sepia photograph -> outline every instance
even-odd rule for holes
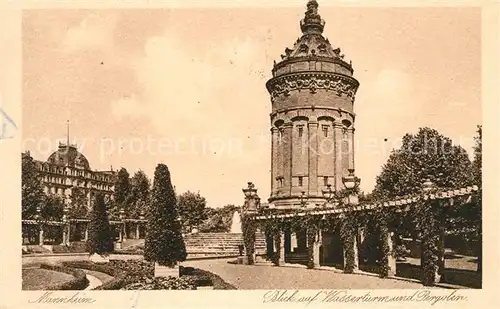
[[[269,290],[263,297],[264,303],[297,298],[297,290],[415,289],[414,299],[424,300],[435,289],[483,289],[482,143],[483,105],[482,90],[481,7],[342,7],[320,0],[304,0],[300,6],[278,7],[256,7],[88,9],[28,9],[21,11],[22,62],[21,223],[22,291],[141,290]],[[322,301],[340,301],[346,292],[323,292]],[[364,302],[381,301],[368,292],[361,295]],[[36,302],[51,302],[52,293],[46,292]]]

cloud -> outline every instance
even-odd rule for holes
[[[205,133],[222,135],[230,132],[236,126],[251,124],[250,120],[227,115],[246,115],[262,113],[267,116],[268,97],[263,86],[266,79],[260,68],[256,67],[254,63],[266,63],[258,60],[266,56],[256,43],[248,39],[235,39],[218,44],[207,51],[191,50],[181,44],[172,36],[151,37],[145,44],[144,56],[136,60],[133,65],[142,92],[135,94],[134,100],[115,102],[113,111],[117,117],[146,115],[159,132],[172,132],[181,124],[183,134],[192,134]]]
[[[63,48],[67,51],[72,52],[82,50],[98,50],[111,48],[113,44],[113,34],[116,22],[115,16],[111,14],[100,15],[96,13],[88,14],[77,26],[69,28],[63,41]]]
[[[136,99],[135,97],[124,97],[124,98],[111,102],[112,108],[112,113],[120,120],[128,116],[139,117],[144,115],[145,111],[141,105]]]
[[[265,50],[258,42],[250,39],[234,37],[223,41],[211,42],[208,48],[199,48],[204,44],[193,44],[185,40],[178,40],[175,35],[166,34],[162,36],[151,37],[145,43],[143,55],[133,61],[131,65],[140,89],[127,98],[112,103],[114,118],[124,120],[128,117],[147,118],[159,136],[173,141],[194,140],[195,151],[187,154],[181,153],[159,156],[147,160],[151,162],[165,161],[176,176],[175,180],[178,190],[200,190],[201,194],[206,194],[210,204],[215,205],[227,203],[241,199],[241,189],[249,179],[263,185],[268,182],[269,156],[269,140],[263,137],[268,132],[270,105],[269,96],[264,86],[269,76],[264,76],[262,65],[266,65]],[[221,186],[225,188],[223,195],[219,194]],[[267,195],[266,187],[260,193]],[[206,181],[215,177],[217,181]]]

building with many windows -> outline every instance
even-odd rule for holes
[[[77,145],[66,143],[67,144],[59,143],[58,149],[50,155],[46,161],[35,161],[38,169],[40,179],[43,183],[45,194],[56,194],[62,197],[67,204],[71,203],[71,199],[75,190],[79,189],[83,191],[88,201],[89,208],[94,196],[98,192],[104,194],[105,198],[112,198],[116,174],[111,167],[110,171],[103,171],[91,170],[89,162],[85,156],[77,150]],[[30,155],[28,152],[22,155]]]

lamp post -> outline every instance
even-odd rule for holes
[[[123,208],[122,207],[119,211],[119,217],[121,222],[121,226],[119,236],[119,241],[120,243],[127,238],[126,231],[126,227],[124,219],[125,219],[125,212]]]
[[[326,204],[329,203],[333,200],[335,196],[335,192],[331,189],[331,184],[327,184],[327,190],[322,190],[323,197],[326,199],[326,203],[324,205],[326,208]]]
[[[354,169],[348,169],[349,173],[348,176],[342,178],[342,181],[346,189],[352,192],[356,192],[355,191],[359,186],[360,182],[360,178],[356,177],[354,174]],[[348,197],[348,204],[352,205],[356,205],[359,203],[357,194],[355,193],[351,193]]]
[[[302,207],[306,207],[307,205],[307,204],[309,197],[305,195],[305,191],[302,191],[301,194],[300,199],[300,203]]]
[[[63,209],[63,217],[62,219],[64,224],[63,229],[63,245],[69,245],[70,241],[70,222],[68,216],[69,210],[69,206],[66,204]]]

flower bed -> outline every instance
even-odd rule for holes
[[[72,280],[65,282],[53,285],[47,287],[46,290],[83,290],[88,286],[89,282],[85,274],[82,270],[60,266],[53,265],[47,264],[41,264],[39,268],[68,274],[74,277]]]
[[[166,278],[162,277],[154,277],[154,264],[143,260],[112,260],[108,263],[104,264],[95,264],[89,261],[78,261],[62,262],[65,266],[90,270],[104,273],[114,277],[114,279],[96,288],[98,290],[160,290],[168,289],[177,290],[190,290],[203,286],[214,286],[214,289],[235,289],[234,287],[226,283],[218,276],[206,271],[189,267],[180,267],[180,278],[176,278],[170,277]]]

